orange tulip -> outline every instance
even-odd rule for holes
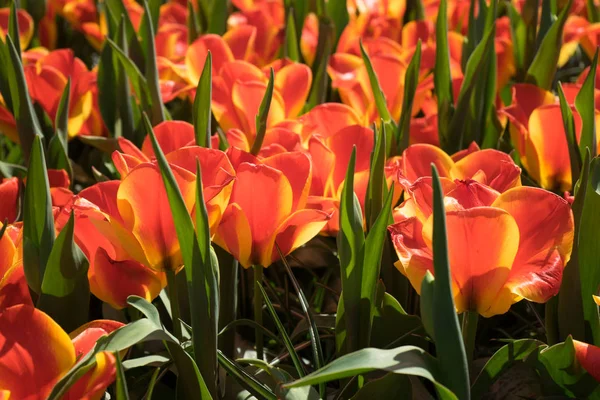
[[[463,181],[442,178],[442,185],[445,196],[447,235],[454,301],[458,312],[475,311],[485,317],[506,313],[512,304],[524,298],[536,302],[546,302],[559,291],[563,269],[570,257],[573,243],[574,222],[570,206],[563,198],[542,189],[527,187],[512,188],[501,194],[492,188],[471,180]],[[420,293],[421,281],[427,271],[433,272],[432,244],[433,223],[431,178],[419,178],[409,189],[411,197],[401,208],[401,212],[395,215],[397,223],[388,227],[399,259],[395,266],[408,278],[415,289]],[[531,204],[535,204],[535,212],[531,213]]]
[[[161,5],[158,26],[154,28],[156,32],[155,41],[157,56],[164,57],[175,62],[182,60],[186,53],[188,46],[188,35],[187,22],[188,14],[186,5],[171,2]]]
[[[19,26],[19,40],[20,46],[23,50],[27,48],[33,36],[35,27],[32,17],[23,9],[17,8],[17,19]],[[5,38],[8,33],[10,14],[10,8],[0,8],[0,40],[6,42]]]
[[[457,153],[451,157],[438,147],[427,144],[416,144],[408,147],[403,153],[401,160],[396,165],[401,183],[406,187],[414,183],[418,178],[430,176],[431,168],[431,162],[435,164],[441,177],[463,180],[474,180],[486,185],[499,192],[503,192],[507,190],[521,185],[520,174],[520,169],[507,154],[493,149],[480,150],[474,142],[468,149]]]
[[[6,233],[0,239],[0,311],[11,306],[21,304],[33,305],[29,292],[29,288],[24,273],[23,267],[21,261],[21,254],[9,231],[12,227],[9,226]]]
[[[247,140],[251,147],[254,142],[256,134],[255,119],[266,90],[268,81],[265,72],[250,64],[243,61],[234,61],[224,64],[221,68],[219,76],[213,77],[213,95],[212,110],[221,128],[225,131],[235,128],[239,129],[246,134]],[[293,119],[300,113],[308,95],[312,79],[311,70],[306,66],[298,63],[278,62],[273,66],[275,71],[275,78],[273,94],[267,122],[267,126],[271,127],[286,119]]]
[[[24,400],[46,399],[54,386],[75,364],[80,357],[92,349],[98,338],[120,328],[124,324],[114,321],[93,321],[76,330],[71,337],[45,313],[28,305],[16,305],[0,311],[0,348],[4,348],[0,355],[0,397],[5,398]],[[96,357],[94,366],[81,377],[63,398],[68,400],[81,399],[100,399],[107,388],[115,379],[115,356],[108,352],[100,352]]]
[[[593,59],[597,47],[600,43],[599,39],[600,31],[600,23],[592,23],[582,16],[570,15],[565,24],[563,32],[563,40],[558,62],[559,68],[566,64],[580,46],[589,59]]]
[[[292,130],[282,126],[276,126],[267,129],[265,135],[259,154],[259,156],[266,157],[273,155],[290,151],[299,151],[303,150],[301,143],[301,136]],[[251,152],[251,143],[248,142],[248,137],[240,129],[231,129],[225,134],[230,147],[235,147],[246,152]]]
[[[10,224],[16,220],[18,214],[19,184],[19,180],[16,178],[9,178],[0,181],[0,224],[3,224],[7,220]]]
[[[600,382],[600,348],[596,346],[584,342],[573,340],[573,344],[575,352],[575,357],[579,365],[584,368],[587,373],[593,377],[596,381]]]
[[[511,106],[505,108],[500,112],[507,117],[510,123],[510,130],[512,142],[519,154],[523,165],[531,177],[545,189],[565,191],[571,189],[571,172],[568,148],[560,107],[555,101],[554,96],[550,93],[531,85],[523,84],[513,86],[513,101]],[[573,109],[577,140],[579,140],[582,124],[581,119],[577,111]],[[596,120],[600,117],[600,113],[596,113]]]
[[[306,201],[310,188],[312,169],[309,157],[302,153],[297,152],[283,153],[260,160],[252,155],[230,147],[228,154],[236,170],[236,176],[230,201],[219,226],[215,238],[215,243],[233,255],[245,269],[255,264],[267,267],[280,258],[275,246],[276,242],[283,255],[287,255],[319,233],[330,218],[330,214],[322,211],[305,209]],[[260,196],[252,195],[260,192]]]
[[[335,134],[345,127],[352,125],[356,125],[367,126],[368,122],[366,118],[362,118],[353,108],[345,104],[335,103],[324,103],[314,107],[314,108],[299,117],[298,120],[301,124],[301,135],[303,144],[307,145],[310,138],[315,134],[327,137]]]

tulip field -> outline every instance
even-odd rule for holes
[[[600,3],[594,0],[0,0],[0,400],[65,400],[210,399],[219,400],[540,399],[600,399],[600,94]]]

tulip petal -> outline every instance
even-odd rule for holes
[[[581,342],[573,339],[573,344],[576,358],[578,362],[586,371],[590,375],[597,381],[600,382],[600,348],[587,343]]]
[[[0,349],[4,349],[0,353],[0,387],[10,392],[11,398],[24,400],[46,398],[53,386],[74,364],[76,360],[74,347],[67,333],[45,313],[30,306],[24,305],[16,305],[0,312]]]
[[[335,135],[329,138],[328,142],[328,146],[336,156],[335,167],[333,174],[333,183],[336,188],[344,181],[352,152],[354,147],[356,147],[356,155],[355,172],[369,170],[371,153],[374,145],[374,134],[372,130],[363,126],[354,125],[342,129]]]
[[[457,179],[472,179],[480,171],[485,174],[485,180],[479,183],[485,184],[498,191],[503,192],[513,187],[521,185],[520,175],[521,171],[509,155],[500,151],[493,149],[486,149],[470,153],[455,164],[451,171],[452,176]]]
[[[67,392],[64,397],[64,400],[92,399],[101,398],[104,394],[108,386],[114,382],[116,374],[116,360],[115,355],[109,352],[103,351],[95,355],[95,362],[94,366],[78,379],[75,383]]]
[[[6,219],[10,223],[14,222],[17,218],[18,212],[19,186],[19,182],[18,178],[10,178],[8,179],[4,179],[0,184],[0,222],[2,225]]]
[[[233,255],[244,268],[250,268],[257,260],[252,259],[252,232],[248,220],[244,214],[244,212],[238,204],[232,203],[226,209],[219,225],[217,229],[217,233],[214,239],[215,243]]]
[[[225,63],[234,60],[232,52],[221,36],[214,34],[208,34],[202,36],[197,39],[189,46],[185,57],[185,61],[188,71],[189,80],[191,84],[196,85],[201,75],[205,62],[209,50],[212,56],[212,70],[213,76],[217,76]]]
[[[456,307],[459,313],[468,310],[475,310],[480,314],[486,317],[506,312],[512,303],[499,302],[495,299],[506,291],[504,287],[518,250],[519,242],[519,227],[510,214],[501,209],[489,207],[479,207],[464,210],[447,212],[447,230],[449,261],[452,279],[456,285],[457,289],[454,293]],[[424,224],[423,235],[424,240],[432,249],[433,216]]]
[[[450,171],[454,164],[451,158],[442,150],[436,146],[425,144],[415,144],[405,150],[402,157],[403,167],[402,176],[411,183],[420,177],[427,176],[431,176],[431,163],[434,163],[438,170],[440,177],[451,177]]]
[[[570,206],[566,200],[554,194],[538,188],[528,187],[520,187],[504,192],[491,206],[503,209],[512,215],[518,225],[520,233],[519,249],[506,285],[516,294],[531,301],[543,303],[558,293],[562,278],[562,270],[570,258],[573,242],[574,221]],[[532,204],[535,208],[532,213]]]
[[[28,284],[24,274],[22,263],[15,264],[4,272],[0,271],[0,311],[11,306],[21,304],[33,306]]]
[[[325,103],[315,107],[307,113],[298,118],[303,123],[302,132],[303,140],[306,141],[312,134],[317,134],[324,138],[328,138],[347,126],[354,125],[364,125],[364,123],[353,109],[347,105],[339,103]]]
[[[332,150],[328,148],[321,138],[318,136],[312,136],[309,141],[309,151],[314,168],[312,181],[309,194],[317,196],[334,196],[337,192],[337,187],[335,187],[333,179],[333,173],[336,163],[336,157]]]
[[[185,146],[189,145],[194,142],[195,138],[194,128],[192,124],[184,121],[164,121],[154,127],[154,132],[158,143],[164,154],[168,154]],[[155,158],[155,155],[149,135],[144,140],[142,147],[142,151],[148,158]]]
[[[282,96],[285,106],[285,114],[286,118],[296,118],[304,106],[312,83],[312,74],[310,68],[304,64],[296,63],[285,66],[276,72],[274,86]]]
[[[275,155],[262,160],[263,164],[271,167],[282,172],[289,182],[293,193],[292,210],[303,208],[306,202],[310,187],[312,178],[312,168],[311,159],[305,153],[297,152],[289,152]]]

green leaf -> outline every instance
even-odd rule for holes
[[[119,353],[116,353],[115,358],[116,356],[116,400],[129,400],[129,394],[127,386],[127,383],[125,375],[122,361]]]
[[[196,145],[210,148],[212,131],[211,125],[212,115],[211,111],[212,91],[212,55],[210,50],[207,55],[201,76],[198,83],[193,107],[192,118],[195,133]]]
[[[53,247],[55,236],[51,199],[45,159],[40,135],[36,135],[33,142],[32,151],[27,174],[27,183],[25,188],[23,216],[23,263],[25,275],[30,288],[37,293],[41,293],[44,274]]]
[[[339,39],[344,29],[349,21],[349,16],[347,8],[346,0],[327,0],[327,15],[331,17],[333,21],[335,27],[336,37],[336,44]]]
[[[187,17],[188,39],[188,44],[193,43],[200,35],[202,31],[200,22],[197,14],[194,9],[192,1],[188,1],[187,4]]]
[[[55,123],[55,134],[50,140],[48,146],[48,167],[55,169],[62,169],[66,170],[72,183],[73,180],[73,172],[71,164],[68,157],[68,113],[69,107],[71,82],[69,77],[69,79],[61,97],[57,111]]]
[[[385,95],[382,90],[379,80],[375,72],[369,57],[364,48],[361,41],[360,46],[361,55],[367,71],[371,88],[379,115],[385,123],[392,123],[392,118],[387,106]]]
[[[163,105],[159,81],[156,51],[154,40],[154,25],[152,19],[154,17],[148,5],[148,1],[144,0],[144,12],[140,29],[142,37],[142,42],[145,55],[145,78],[148,85],[148,89],[151,100],[149,113],[153,126],[165,121],[165,114],[163,110]],[[158,14],[155,19],[158,20]],[[156,0],[152,1],[156,4]]]
[[[123,37],[124,45],[128,47],[131,58],[139,70],[145,70],[145,54],[134,27],[124,3],[122,0],[106,0],[104,3],[106,11],[106,16],[109,27],[112,25],[116,28],[117,22],[122,21],[124,29],[124,35]],[[115,34],[114,32],[110,31],[111,36]]]
[[[12,78],[9,82],[13,112],[16,121],[16,125],[19,136],[19,139],[25,160],[29,160],[30,154],[35,135],[42,132],[39,121],[33,107],[27,86],[22,63],[18,52],[10,36],[6,36],[6,44],[10,58],[10,67],[5,61],[3,64],[4,68],[13,69],[8,77]]]
[[[575,100],[575,106],[581,117],[582,121],[582,128],[579,147],[581,153],[588,147],[592,154],[597,154],[596,141],[595,86],[595,80],[598,61],[598,48],[596,52],[589,70],[589,72]]]
[[[59,170],[65,169],[72,183],[73,181],[73,172],[72,167],[67,155],[67,149],[57,134],[50,139],[48,146],[48,167]]]
[[[285,40],[284,45],[282,48],[283,54],[283,58],[287,58],[295,62],[300,62],[300,56],[299,43],[295,21],[294,13],[294,9],[290,8],[288,11],[287,22],[285,29]]]
[[[521,66],[525,69],[528,69],[535,55],[537,48],[537,30],[538,20],[539,0],[526,0],[522,9],[521,18],[521,29],[523,38],[519,41],[522,43],[523,61]]]
[[[144,8],[144,14],[141,19],[139,30],[140,41],[146,62],[148,61],[150,45],[150,42],[154,42],[154,32],[159,22],[160,7],[163,1],[161,0],[143,0],[141,2]]]
[[[580,263],[579,241],[581,229],[583,211],[587,197],[587,192],[590,185],[590,152],[586,149],[584,161],[582,165],[581,174],[578,183],[578,190],[574,191],[574,201],[572,205],[574,220],[574,236],[573,247],[570,260],[565,267],[562,281],[558,298],[558,309],[557,313],[559,338],[562,340],[571,335],[578,340],[585,340],[586,336],[586,332],[584,322],[584,300],[592,303],[591,296],[586,299],[582,298],[582,277]]]
[[[12,164],[0,161],[0,177],[6,178],[17,177],[22,178],[26,177],[27,173],[27,169],[20,165]]]
[[[366,384],[353,396],[351,400],[371,400],[381,398],[412,399],[412,387],[410,381],[406,375],[400,375],[392,373],[389,373],[382,378],[370,381]]]
[[[414,100],[419,80],[419,73],[421,62],[421,41],[420,38],[410,63],[406,71],[403,97],[402,110],[400,120],[396,132],[396,142],[398,147],[396,150],[396,154],[400,154],[409,146],[410,132],[410,124]]]
[[[374,134],[375,144],[371,156],[370,171],[365,202],[365,212],[368,229],[371,229],[383,206],[383,198],[384,194],[387,190],[387,183],[384,175],[386,156],[386,132],[385,124],[382,123],[382,130],[380,135],[375,124],[374,127]]]
[[[387,350],[382,349],[366,348],[340,357],[324,367],[290,384],[283,386],[290,388],[332,381],[364,374],[376,370],[381,370],[399,374],[421,377],[426,379],[434,384],[441,398],[448,399],[458,399],[454,394],[437,380],[438,367],[434,358],[418,347],[412,346],[404,346]]]
[[[421,284],[420,311],[424,328],[431,338],[435,341],[434,317],[435,295],[435,280],[430,271],[427,271]]]
[[[581,154],[577,141],[573,114],[571,108],[566,99],[561,83],[559,81],[558,88],[558,93],[560,101],[560,105],[564,129],[567,139],[569,154],[571,171],[572,185],[574,186],[580,174],[582,165]]]
[[[335,42],[335,28],[331,20],[325,16],[319,16],[319,35],[315,59],[312,68],[313,81],[307,104],[305,107],[305,112],[326,101],[329,87],[329,77],[327,72],[327,68],[329,64],[329,58],[334,50]]]
[[[447,145],[448,137],[448,129],[452,118],[454,98],[452,88],[452,82],[450,68],[450,60],[448,36],[447,0],[440,0],[436,26],[436,49],[435,64],[433,73],[434,77],[434,90],[438,103],[438,130],[441,143],[443,147]]]
[[[166,190],[177,235],[179,241],[184,264],[189,297],[190,313],[192,317],[192,342],[195,348],[194,357],[210,393],[216,396],[216,356],[218,316],[218,277],[216,256],[210,247],[208,225],[208,219],[202,195],[201,173],[198,171],[196,179],[197,185],[196,210],[197,224],[197,234],[175,178],[162,150],[157,141],[148,118],[144,115],[144,122],[154,150]]]
[[[542,42],[527,72],[526,78],[526,82],[531,83],[543,89],[550,90],[552,86],[561,47],[562,43],[563,28],[567,18],[569,9],[571,8],[572,0],[569,0],[568,4],[564,7],[557,19],[549,29]]]
[[[273,68],[271,68],[269,81],[264,95],[260,105],[258,113],[255,120],[256,137],[251,149],[251,153],[255,155],[259,153],[263,143],[267,127],[267,121],[273,95],[274,85],[274,73]]]
[[[20,59],[22,54],[20,43],[20,38],[19,31],[20,31],[17,14],[17,6],[16,2],[12,2],[10,7],[10,11],[8,25],[8,34],[13,40],[14,45],[18,55]]]
[[[42,283],[40,296],[36,306],[49,315],[67,332],[73,331],[88,321],[89,311],[90,292],[87,274],[89,266],[89,262],[84,254],[74,241],[74,215],[72,211],[70,218],[58,236],[50,253]]]
[[[531,354],[542,346],[546,347],[544,343],[533,339],[521,339],[509,343],[498,350],[487,362],[473,383],[471,390],[472,398],[477,399],[483,398],[493,383],[500,377],[502,373],[509,369],[517,363],[525,361]]]
[[[56,114],[55,124],[56,134],[60,138],[62,142],[65,147],[68,142],[68,120],[69,114],[70,100],[71,80],[69,76],[66,85],[60,100]]]
[[[440,381],[454,392],[461,399],[470,399],[469,377],[466,354],[456,313],[453,297],[449,263],[445,212],[442,188],[437,168],[432,163],[433,193],[433,256],[435,279],[434,283],[433,310],[433,322],[436,341],[436,352],[440,367],[441,376]]]
[[[354,148],[351,155],[342,191],[339,210],[340,228],[337,238],[338,255],[340,262],[343,296],[340,300],[345,309],[346,354],[360,348],[360,322],[361,276],[361,269],[364,258],[364,245],[365,239],[363,229],[362,211],[358,200],[354,192],[354,177],[356,154],[356,148]],[[336,328],[336,336],[339,333]]]
[[[144,356],[132,359],[129,359],[122,362],[123,367],[126,371],[132,369],[143,367],[152,366],[161,366],[168,362],[169,358],[159,355],[147,355],[149,356]]]
[[[208,20],[208,33],[222,35],[227,31],[228,6],[229,0],[224,0],[220,1],[212,1],[211,14]]]
[[[600,158],[594,158],[590,164],[589,177],[578,227],[576,233],[577,246],[574,246],[573,252],[577,251],[581,288],[581,294],[586,331],[585,342],[600,346],[600,318],[598,312],[598,307],[592,299],[592,295],[597,295],[600,284],[600,249],[597,245],[600,223],[600,216],[597,211],[600,206]],[[577,194],[581,191],[581,186]],[[575,211],[575,203],[573,207]]]
[[[267,294],[260,283],[256,282],[255,281],[255,285],[262,293],[267,310],[273,319],[278,330],[281,336],[292,361],[297,372],[300,377],[303,377],[305,374],[302,362],[299,357],[290,338],[287,333],[286,330],[278,316],[276,311]]]
[[[277,396],[269,388],[258,381],[233,361],[224,356],[222,352],[218,349],[218,360],[221,367],[243,387],[259,399],[276,400]]]

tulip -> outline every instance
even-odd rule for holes
[[[29,292],[29,288],[25,277],[23,268],[20,257],[20,252],[8,231],[0,238],[0,312],[4,309],[14,305],[23,304],[32,305],[32,301]],[[10,225],[7,230],[11,228]]]
[[[45,313],[28,305],[16,305],[0,311],[0,348],[4,349],[0,356],[0,397],[5,398],[24,400],[46,399],[54,386],[75,364],[80,358],[91,350],[99,338],[123,326],[120,322],[105,320],[93,321],[81,327],[70,336]],[[107,351],[96,354],[95,363],[67,392],[63,398],[68,400],[81,399],[99,399],[115,378],[115,356]]]
[[[532,85],[520,84],[513,87],[513,103],[500,112],[506,116],[510,124],[511,139],[520,157],[522,163],[530,176],[544,188],[563,192],[571,189],[572,184],[569,152],[560,107],[554,100],[554,95]],[[579,142],[582,126],[582,122],[578,112],[573,108],[576,136]],[[596,119],[599,120],[600,114],[596,113]]]
[[[17,217],[19,209],[19,182],[18,178],[4,178],[0,183],[0,225],[7,221],[10,223],[14,222]]]
[[[19,42],[21,49],[26,49],[29,45],[34,33],[35,26],[32,17],[23,9],[17,8],[16,13],[19,26]],[[0,8],[0,40],[6,42],[6,38],[8,31],[10,16],[10,8]]]
[[[158,26],[154,28],[156,32],[155,41],[157,56],[166,58],[172,61],[177,62],[183,59],[186,53],[188,46],[188,30],[187,26],[188,12],[186,5],[170,2],[160,6]]]
[[[600,370],[599,366],[600,360],[600,348],[596,346],[583,342],[577,340],[573,340],[573,345],[575,353],[575,358],[580,366],[590,375],[597,381],[600,382]]]
[[[524,298],[535,302],[544,303],[559,292],[563,268],[569,260],[573,244],[574,221],[570,206],[563,198],[539,188],[525,187],[516,187],[500,193],[492,188],[472,180],[462,181],[442,178],[446,216],[448,252],[454,300],[458,312],[475,312],[485,317],[489,317],[507,312],[510,306]],[[427,270],[433,273],[432,240],[433,226],[431,177],[419,178],[409,189],[410,197],[395,216],[396,223],[388,227],[399,259],[396,266],[409,280],[416,291],[420,292],[421,282]],[[535,204],[535,213],[531,208],[531,204]]]

